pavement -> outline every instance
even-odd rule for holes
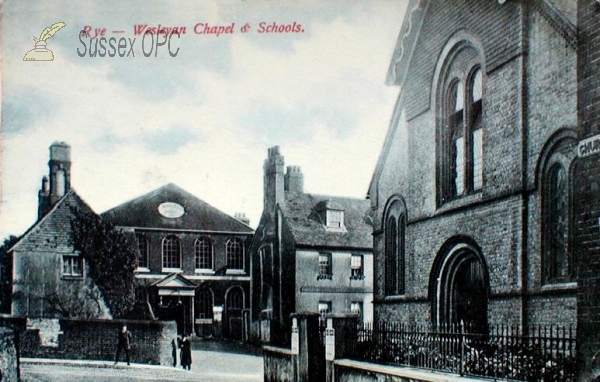
[[[67,382],[76,381],[87,382],[96,381],[105,382],[117,380],[129,382],[152,381],[224,381],[256,382],[263,380],[263,360],[259,349],[237,343],[220,343],[216,341],[193,342],[192,359],[192,366],[190,371],[185,371],[180,367],[158,366],[132,363],[129,367],[123,362],[116,365],[108,361],[64,360],[21,358],[21,381],[26,382]]]

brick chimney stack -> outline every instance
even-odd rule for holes
[[[284,181],[285,187],[285,191],[294,192],[303,192],[304,182],[302,171],[300,166],[287,166],[287,172],[285,175]]]
[[[264,163],[264,210],[274,215],[277,204],[282,204],[284,200],[284,158],[280,153],[279,146],[275,146],[268,149],[268,156]]]

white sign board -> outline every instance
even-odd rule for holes
[[[335,329],[331,328],[327,328],[326,330],[325,347],[325,353],[326,360],[331,361],[335,360]]]
[[[299,331],[297,326],[293,326],[292,328],[291,339],[291,350],[292,354],[299,354]]]
[[[578,147],[578,156],[581,158],[593,155],[594,154],[600,153],[600,134],[592,137],[585,139],[579,142]]]

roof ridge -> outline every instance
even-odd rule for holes
[[[39,219],[24,232],[19,239],[7,252],[14,251],[24,241],[40,227],[46,220],[50,219],[50,216],[63,204],[71,194],[75,198],[82,203],[94,213],[93,209],[78,195],[74,188],[70,188],[54,205],[41,219]]]

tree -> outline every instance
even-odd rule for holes
[[[0,249],[0,313],[10,313],[12,298],[12,256],[9,256],[8,250],[14,246],[18,242],[19,238],[11,234],[9,237],[5,239]]]
[[[73,233],[72,242],[75,250],[79,252],[89,266],[89,274],[101,292],[104,300],[114,318],[124,317],[133,307],[135,302],[135,270],[138,264],[138,251],[134,235],[119,230],[112,224],[102,219],[95,214],[77,207],[71,207],[72,213],[71,225]]]

